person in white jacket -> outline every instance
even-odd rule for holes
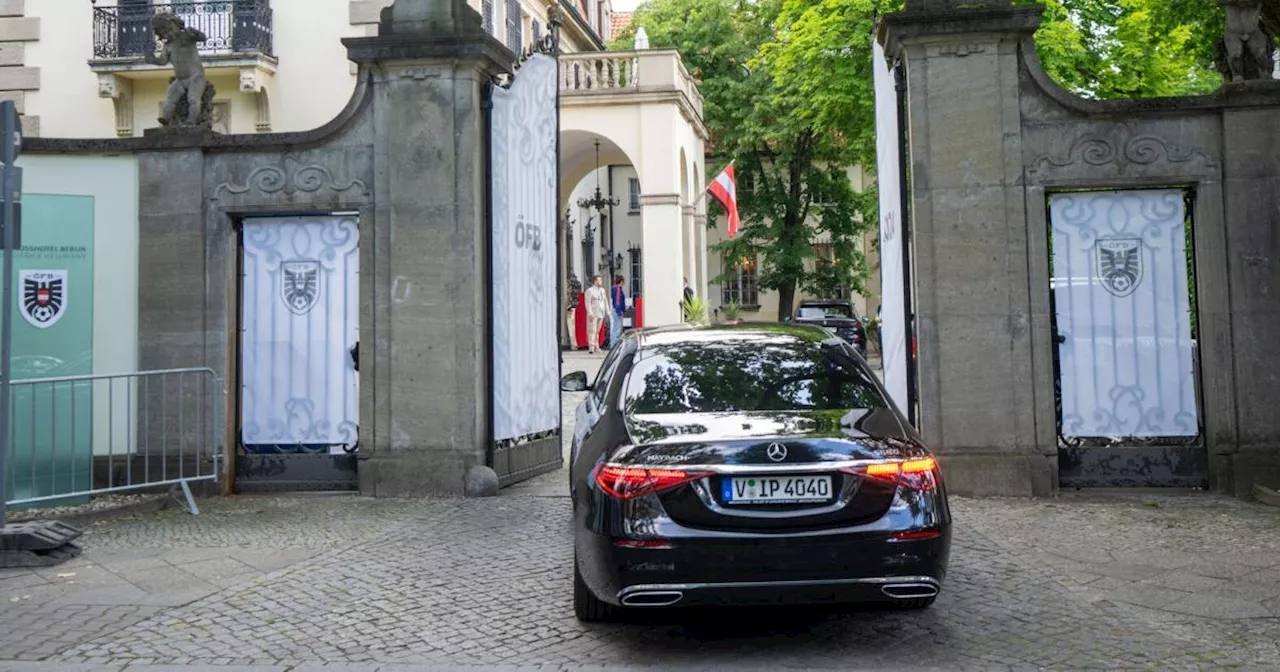
[[[599,352],[599,340],[602,323],[607,317],[610,311],[609,298],[603,285],[601,276],[597,275],[592,278],[592,284],[585,294],[585,298],[587,305],[587,328],[588,352],[594,354]]]

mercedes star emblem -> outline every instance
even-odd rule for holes
[[[779,462],[785,460],[787,456],[787,449],[782,443],[771,443],[767,449],[767,455],[772,461]]]

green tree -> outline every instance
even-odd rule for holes
[[[1210,93],[1223,82],[1215,67],[1215,43],[1222,34],[1223,15],[1215,0],[1043,0],[1046,6],[1040,30],[1036,34],[1037,52],[1048,74],[1065,88],[1085,97],[1106,99],[1193,95]]]
[[[738,179],[738,203],[743,225],[736,237],[712,248],[730,259],[757,258],[759,286],[779,293],[779,319],[792,313],[797,289],[826,296],[844,288],[864,293],[868,265],[857,244],[877,220],[875,190],[854,191],[848,173],[853,166],[874,166],[874,102],[871,79],[872,0],[757,0],[652,0],[640,6],[630,28],[619,38],[616,47],[630,48],[636,27],[643,25],[653,47],[679,49],[692,75],[700,81],[706,102],[704,117],[712,136],[712,151],[724,164],[733,159]],[[815,264],[814,240],[821,235],[834,247],[834,264]],[[734,269],[730,266],[717,281],[723,282]]]

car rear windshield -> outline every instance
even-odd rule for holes
[[[630,372],[626,387],[626,411],[631,415],[654,414],[813,410],[879,409],[888,407],[883,398],[862,367],[852,359],[842,345],[818,342],[807,342],[788,337],[723,337],[713,340],[650,347]]]
[[[842,318],[848,318],[853,316],[849,306],[835,305],[827,306],[803,306],[798,309],[799,319],[822,319],[827,317]]]

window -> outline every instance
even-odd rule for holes
[[[636,362],[627,379],[625,397],[628,413],[636,415],[664,414],[883,409],[888,407],[868,373],[844,345],[833,345],[830,341],[808,340],[794,335],[758,332],[732,335],[716,334],[707,339],[692,338],[673,344],[649,346],[651,353]]]
[[[815,270],[825,268],[833,265],[836,258],[834,245],[830,243],[818,243],[813,245],[814,259],[814,266]]]
[[[523,48],[523,25],[519,0],[507,0],[506,5],[506,25],[507,33],[506,40],[508,48],[513,52],[518,54],[522,52]]]
[[[641,209],[640,198],[641,194],[640,187],[640,181],[636,178],[629,178],[628,184],[629,188],[629,214],[635,214],[639,213]]]
[[[756,258],[752,257],[744,257],[736,262],[725,256],[723,263],[726,278],[722,285],[721,304],[735,303],[740,306],[759,306],[759,301],[757,282]]]
[[[845,305],[807,305],[799,308],[796,316],[800,319],[852,318],[853,314],[849,306]]]
[[[641,271],[642,267],[641,258],[641,248],[637,247],[630,247],[628,251],[630,256],[631,277],[631,294],[633,299],[642,297],[642,278]]]
[[[483,28],[485,32],[491,35],[495,35],[495,9],[493,4],[494,0],[483,0],[482,7],[482,14]]]
[[[539,43],[542,39],[542,32],[541,25],[538,19],[534,18],[531,23],[531,31],[533,40],[535,44]]]
[[[602,364],[592,388],[592,395],[597,405],[603,405],[607,396],[609,388],[620,363],[623,359],[623,353],[626,347],[615,347],[610,349],[608,354]]]

